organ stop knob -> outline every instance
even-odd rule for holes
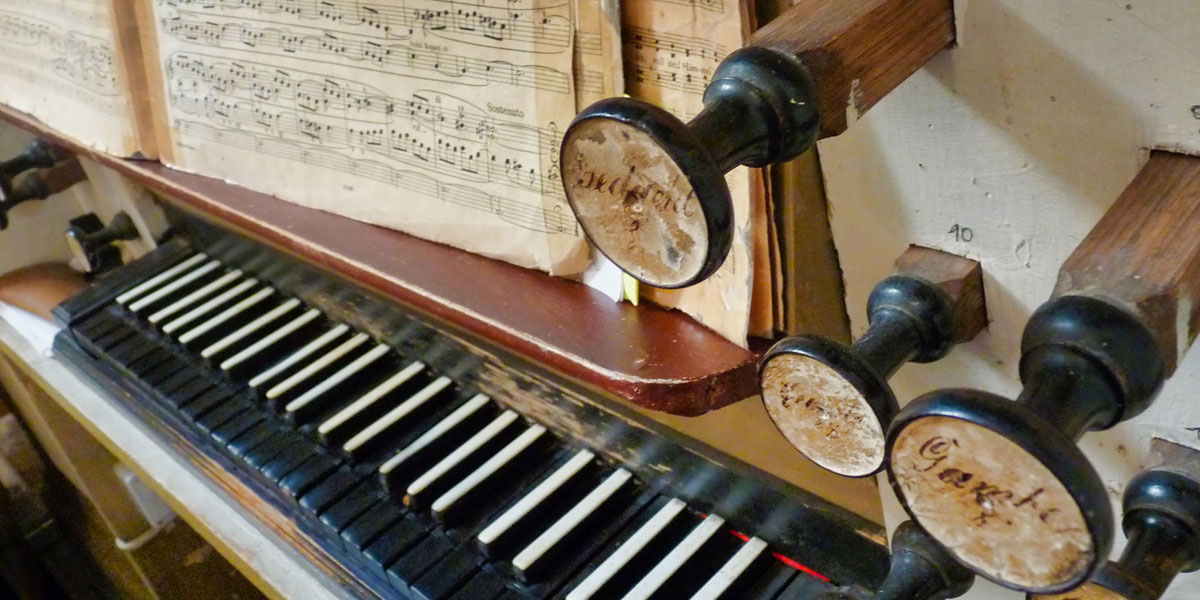
[[[951,3],[940,0],[815,0],[798,4],[755,34],[750,46],[733,52],[717,67],[703,96],[704,110],[687,122],[648,102],[627,98],[602,99],[580,113],[565,133],[560,154],[565,194],[586,235],[601,252],[634,278],[656,287],[679,288],[704,280],[720,267],[730,248],[733,232],[733,210],[723,174],[739,165],[758,167],[789,160],[807,150],[820,137],[837,135],[848,127],[847,113],[858,115],[875,103],[954,39]]]
[[[961,596],[971,588],[974,582],[974,576],[970,571],[957,563],[944,551],[914,522],[906,521],[897,528],[892,538],[892,552],[888,576],[875,592],[864,592],[855,587],[844,588],[819,595],[813,600],[944,600]]]
[[[888,432],[890,476],[903,506],[947,551],[976,572],[1009,587],[1041,594],[1066,591],[1088,580],[1105,562],[1113,540],[1113,517],[1103,482],[1075,444],[1086,431],[1107,429],[1146,410],[1196,334],[1200,313],[1193,302],[1200,280],[1200,159],[1156,152],[1145,167],[1062,267],[1054,297],[1034,312],[1023,334],[1020,373],[1024,387],[1015,403],[985,391],[946,388],[917,398],[898,414]]]
[[[900,407],[886,380],[907,361],[930,362],[943,358],[955,344],[971,340],[986,324],[981,271],[978,262],[914,245],[897,260],[896,274],[876,284],[868,300],[869,330],[851,346],[815,334],[783,338],[766,353],[760,363],[761,394],[769,415],[783,434],[802,454],[826,469],[847,476],[861,477],[877,473],[884,465],[885,431]]]
[[[72,220],[65,234],[68,247],[87,273],[97,273],[120,264],[118,254],[112,244],[119,241],[138,239],[139,233],[131,217],[123,211],[115,215],[106,227],[102,225],[98,217],[91,213]]]
[[[1118,562],[1110,562],[1100,570],[1092,581],[1063,594],[1051,596],[1030,596],[1030,600],[1158,600],[1178,573],[1196,571],[1200,566],[1200,463],[1196,451],[1179,447],[1187,459],[1173,464],[1165,464],[1141,473],[1128,484],[1124,493],[1122,526],[1128,541]]]

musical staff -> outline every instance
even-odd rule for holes
[[[538,170],[538,156],[556,151],[559,140],[556,131],[489,116],[486,110],[466,100],[432,90],[417,90],[408,98],[398,99],[360,83],[303,72],[285,71],[246,61],[235,63],[193,54],[176,54],[169,59],[167,72],[173,82],[170,103],[181,111],[216,123],[321,145],[380,155],[412,167],[429,170],[463,180],[513,185],[559,198],[562,193],[558,180],[548,180]]]
[[[380,40],[405,40],[421,33],[467,44],[491,48],[499,46],[531,51],[554,52],[569,48],[572,34],[569,2],[561,2],[525,8],[509,1],[493,7],[481,2],[459,2],[451,0],[405,0],[401,2],[362,2],[358,0],[158,0],[162,5],[185,8],[194,14],[225,14],[245,20],[247,13],[291,18],[297,21],[313,21],[345,31],[358,33]]]
[[[65,31],[56,24],[46,20],[9,13],[0,13],[0,43],[15,47],[11,51],[18,52],[25,50],[27,60],[42,63],[57,76],[95,94],[103,96],[114,96],[120,93],[111,46],[105,40],[77,31]]]
[[[722,14],[726,11],[723,0],[655,0],[653,1],[685,6],[691,8],[699,9],[712,12],[718,14]]]
[[[374,69],[424,80],[449,82],[480,87],[499,83],[563,94],[571,94],[570,80],[565,73],[537,65],[515,65],[506,61],[481,59],[466,55],[430,50],[409,44],[382,44],[350,35],[318,30],[294,28],[259,27],[237,22],[215,22],[182,12],[179,16],[162,20],[162,27],[167,34],[180,40],[221,48],[242,49],[267,54],[279,54],[295,56],[312,55],[334,60],[329,62],[367,63]]]
[[[173,123],[174,130],[185,136],[222,145],[369,179],[446,203],[476,211],[488,213],[520,228],[539,232],[579,236],[578,225],[572,216],[559,205],[544,207],[527,204],[508,197],[486,193],[474,187],[442,183],[427,174],[397,169],[380,162],[353,158],[329,149],[256,134],[236,129],[220,128],[180,118]]]

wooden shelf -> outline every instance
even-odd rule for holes
[[[614,302],[584,285],[375,226],[287,202],[211,178],[182,173],[155,162],[116,158],[80,145],[28,115],[0,105],[0,118],[106,165],[180,207],[282,249],[416,309],[529,358],[565,376],[645,408],[695,416],[757,394],[756,355],[729,342],[681,312]]]

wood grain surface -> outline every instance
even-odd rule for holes
[[[210,178],[182,173],[157,163],[119,159],[76,144],[27,115],[2,106],[0,118],[96,160],[152,190],[171,203],[221,223],[384,294],[423,313],[486,338],[566,376],[643,407],[683,415],[701,414],[757,394],[756,354],[739,347],[681,313],[643,305],[617,304],[582,284],[469,253],[390,230],[300,206]]]

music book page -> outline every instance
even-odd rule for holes
[[[600,0],[153,0],[172,150],[167,159],[177,168],[223,179],[297,203],[384,226],[554,274],[574,274],[586,268],[589,250],[562,193],[558,161],[560,137],[576,111],[575,44],[588,51],[578,63],[592,65],[579,84],[598,94],[607,93],[601,56],[614,42],[601,23],[602,10],[578,11],[575,2],[600,4]],[[588,13],[590,23],[577,19],[575,13]]]
[[[627,2],[622,5],[622,39],[627,93],[663,107],[687,122],[703,109],[702,96],[714,70],[727,54],[741,47],[748,32],[750,13],[740,0],[646,0],[639,2]],[[680,309],[739,345],[746,346],[749,315],[755,281],[753,265],[754,249],[751,215],[752,180],[748,169],[740,166],[727,174],[726,179],[733,203],[735,229],[731,251],[725,263],[711,278],[697,285],[677,290],[669,290],[643,286],[642,295],[660,304]]]
[[[120,156],[155,156],[152,132],[139,132],[130,100],[146,89],[135,89],[141,67],[136,35],[125,41],[118,38],[117,13],[124,13],[128,5],[121,0],[0,0],[0,103],[31,114],[55,129],[91,147]],[[127,43],[133,56],[123,55]]]

